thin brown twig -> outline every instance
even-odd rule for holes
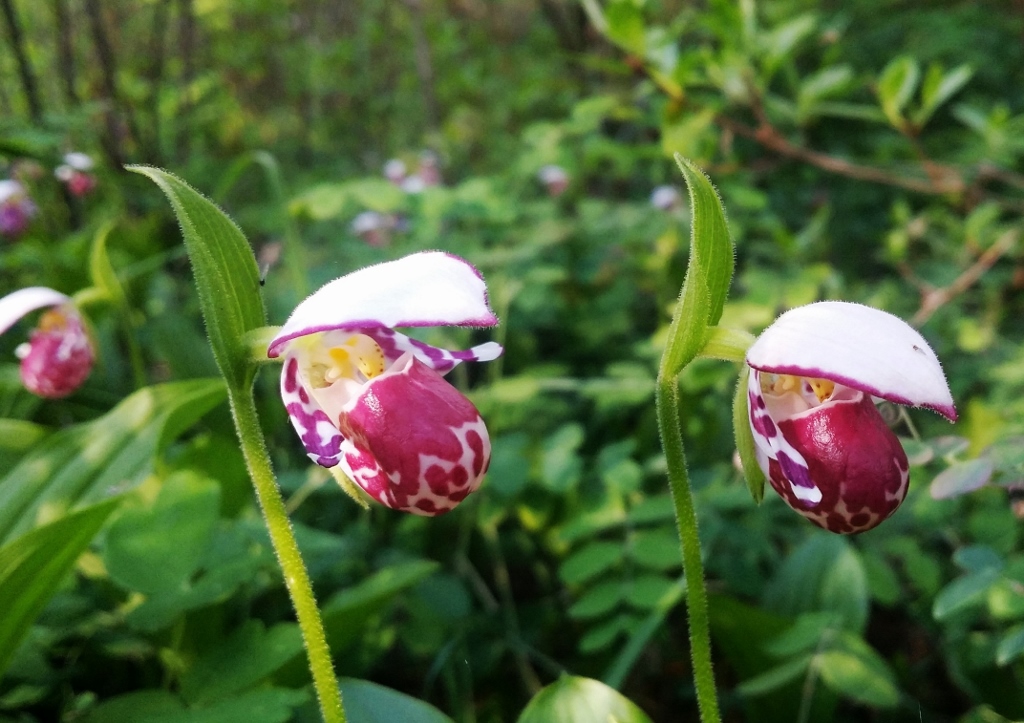
[[[941,288],[922,289],[922,300],[920,308],[911,319],[912,326],[920,326],[927,322],[937,310],[964,292],[980,279],[984,273],[994,265],[998,259],[1011,250],[1016,244],[1019,233],[1017,229],[1010,229],[1003,234],[949,285]]]
[[[963,179],[949,169],[942,176],[941,181],[904,176],[876,167],[863,165],[838,158],[793,143],[786,138],[772,125],[763,123],[756,129],[722,114],[717,114],[714,120],[718,125],[736,134],[756,141],[763,146],[787,157],[805,162],[826,171],[851,178],[888,185],[926,194],[961,193],[966,188]]]

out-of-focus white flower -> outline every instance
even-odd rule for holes
[[[553,164],[548,164],[539,169],[537,177],[546,188],[550,197],[558,197],[567,190],[570,179],[569,175],[565,169],[560,166]]]
[[[652,206],[660,210],[667,211],[672,211],[678,209],[682,204],[682,197],[680,192],[675,186],[667,185],[658,185],[652,192],[650,198],[650,202]]]

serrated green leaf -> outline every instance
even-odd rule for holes
[[[518,719],[517,723],[632,723],[651,723],[650,718],[637,706],[612,688],[596,680],[571,676],[565,676],[543,689],[533,697]]]
[[[144,388],[132,394],[103,416],[93,421],[76,425],[52,434],[28,454],[0,480],[0,542],[10,541],[16,536],[82,505],[98,501],[110,495],[112,491],[122,492],[138,484],[152,469],[155,457],[162,448],[225,398],[224,383],[218,379],[202,379],[163,384]]]
[[[916,59],[909,56],[900,56],[892,60],[881,73],[877,85],[877,91],[882,109],[892,125],[899,129],[904,129],[906,122],[903,116],[903,110],[911,98],[917,86],[920,76],[920,70]]]
[[[0,676],[9,663],[20,642],[28,632],[32,622],[45,605],[76,561],[122,498],[118,497],[90,506],[29,532],[0,549],[0,624]]]
[[[701,352],[709,336],[709,328],[717,324],[722,314],[733,272],[734,256],[722,202],[707,176],[693,163],[676,154],[675,158],[688,186],[691,214],[691,244],[690,257],[679,300],[676,305],[661,363],[660,376],[665,379],[674,377]]]
[[[259,273],[254,255],[243,233],[218,207],[179,178],[163,170],[144,166],[128,166],[128,170],[147,176],[156,183],[169,199],[178,219],[192,266],[203,316],[214,355],[222,374],[234,390],[247,391],[252,383],[255,370],[245,338],[248,333],[266,324],[266,315],[260,290]]]
[[[732,418],[734,430],[734,437],[744,477],[748,488],[755,503],[760,505],[763,500],[766,478],[757,461],[756,452],[756,444],[750,424],[748,387],[749,367],[744,363],[741,367],[734,396]]]

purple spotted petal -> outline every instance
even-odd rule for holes
[[[282,398],[292,424],[301,440],[310,458],[318,465],[329,468],[338,464],[341,458],[343,438],[336,425],[319,406],[302,383],[298,360],[291,356],[286,359],[281,377],[281,390]]]
[[[759,371],[753,369],[748,378],[748,400],[751,429],[755,443],[763,455],[757,457],[765,475],[770,477],[769,460],[777,462],[791,488],[792,495],[805,507],[815,505],[822,500],[822,492],[811,477],[807,460],[785,437],[769,413],[761,389]]]
[[[388,364],[395,362],[406,352],[411,352],[421,361],[443,375],[446,374],[463,361],[492,361],[501,355],[503,348],[495,342],[489,342],[461,351],[451,351],[436,347],[388,328],[361,329],[359,332],[373,339],[383,351]]]
[[[747,351],[747,362],[752,368],[765,372],[827,379],[896,403],[931,408],[954,422],[957,416],[953,400],[937,357],[921,335],[898,317],[870,307],[846,302],[826,301],[795,308],[780,316]]]
[[[267,355],[273,359],[280,355],[289,340],[318,332],[339,329],[365,333],[368,329],[435,326],[493,326],[499,321],[489,307],[485,283],[479,272],[465,260],[446,253],[434,251],[417,253],[397,260],[364,268],[332,281],[299,304],[269,346]]]

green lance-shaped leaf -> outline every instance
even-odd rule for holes
[[[28,453],[6,474],[0,477],[0,545],[70,511],[125,491],[136,485],[152,470],[155,457],[160,450],[224,399],[225,389],[221,379],[202,379],[168,383],[144,388],[132,394],[100,418],[55,432]]]
[[[599,681],[583,677],[565,676],[538,692],[520,715],[517,723],[592,723],[596,721],[614,721],[618,723],[650,723],[650,718],[635,704],[612,688]]]
[[[115,224],[107,221],[96,233],[90,252],[89,270],[93,286],[98,289],[118,307],[124,306],[126,302],[123,288],[109,259],[107,248],[107,240]]]
[[[177,177],[163,170],[142,166],[130,166],[129,170],[145,175],[155,182],[170,200],[181,227],[186,247],[192,264],[204,319],[216,361],[229,385],[235,390],[247,389],[252,383],[254,368],[245,339],[246,334],[265,325],[266,316],[259,284],[259,273],[254,255],[241,230],[214,204]]]
[[[661,373],[663,377],[673,377],[701,352],[710,335],[709,329],[717,323],[721,317],[733,273],[734,255],[722,203],[710,180],[697,166],[677,154],[675,158],[688,186],[692,219],[691,226],[691,249],[689,262],[680,297],[675,309],[665,353],[662,359]]]
[[[0,623],[0,676],[2,674],[31,625],[80,555],[121,500],[117,497],[83,509],[32,531],[0,549]]]
[[[912,97],[920,78],[920,69],[916,59],[908,56],[901,56],[892,60],[882,72],[877,84],[877,91],[882,109],[886,116],[895,128],[903,130],[906,125],[903,110]]]
[[[749,368],[744,364],[741,368],[734,399],[733,408],[733,417],[734,435],[743,473],[749,490],[755,502],[759,504],[763,501],[766,479],[756,459],[756,445],[750,425],[748,383]]]

